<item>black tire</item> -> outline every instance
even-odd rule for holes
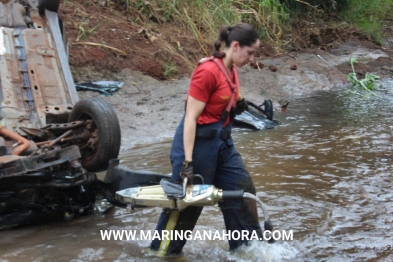
[[[38,11],[39,9],[39,14],[43,16],[45,15],[45,9],[50,10],[48,11],[56,12],[57,14],[60,4],[60,0],[39,0]]]
[[[92,119],[94,123],[94,128],[96,128],[98,133],[98,140],[99,142],[94,151],[88,148],[81,148],[82,161],[82,165],[87,171],[94,172],[103,171],[107,169],[109,160],[117,158],[120,150],[121,138],[121,134],[119,122],[116,114],[111,105],[104,100],[99,98],[90,98],[86,99],[83,99],[77,102],[74,106],[69,117],[69,122],[80,120]],[[88,141],[84,141],[85,144]]]

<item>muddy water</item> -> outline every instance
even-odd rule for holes
[[[194,240],[188,242],[181,257],[166,259],[178,261],[384,261],[393,261],[393,161],[392,157],[393,105],[393,84],[385,83],[378,93],[380,97],[363,100],[347,92],[333,92],[317,93],[312,96],[291,101],[288,112],[275,115],[282,125],[274,130],[254,132],[244,129],[235,130],[234,139],[254,179],[259,198],[265,203],[276,230],[293,230],[293,241],[279,241],[272,245],[256,242],[236,253],[229,253],[226,240]],[[115,208],[105,214],[68,221],[20,228],[1,232],[0,247],[0,261],[162,261],[151,256],[145,251],[150,241],[115,240],[101,241],[100,229],[154,230],[160,208],[137,209],[133,211]],[[147,169],[165,173],[170,172],[168,156],[170,141],[158,144],[136,147],[122,156],[123,163],[133,169]],[[217,207],[206,207],[199,221],[196,230],[224,230],[222,215]],[[262,210],[259,217],[263,221]]]

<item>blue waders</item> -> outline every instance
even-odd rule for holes
[[[212,184],[218,188],[224,190],[237,190],[241,189],[255,195],[255,187],[239,153],[236,150],[230,135],[232,122],[226,128],[222,128],[223,120],[213,124],[197,126],[196,137],[193,153],[193,161],[194,173],[202,175],[204,179],[204,184]],[[198,219],[202,211],[203,207],[192,206],[194,207],[188,207],[183,211],[164,209],[159,219],[156,229],[160,234],[162,240],[154,239],[151,244],[151,249],[157,251],[157,255],[162,255],[177,254],[181,252],[183,247],[186,243],[186,239],[180,239],[168,240],[162,238],[162,230],[177,230],[185,232],[187,230],[193,230]],[[238,201],[230,200],[222,201],[219,205],[223,214],[227,232],[237,231],[241,235],[243,230],[249,231],[249,237],[255,231],[259,239],[262,239],[262,230],[259,223],[256,205],[255,201],[247,198],[242,201]],[[185,159],[183,145],[183,133],[184,117],[176,130],[170,154],[172,166],[172,179],[181,182],[180,174],[182,168],[182,164]],[[238,240],[229,240],[230,250],[234,250],[241,245],[249,243],[241,238]]]

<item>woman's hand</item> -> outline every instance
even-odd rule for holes
[[[180,177],[184,180],[187,176],[188,180],[187,184],[193,184],[194,174],[192,161],[185,161],[184,160],[182,169],[180,175]]]
[[[236,103],[236,114],[238,115],[242,113],[247,110],[248,110],[248,105],[245,99],[244,98],[240,98]]]

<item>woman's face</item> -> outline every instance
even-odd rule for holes
[[[233,55],[232,60],[236,67],[240,68],[241,67],[248,63],[253,61],[255,52],[257,51],[260,45],[260,41],[258,38],[255,43],[250,46],[245,46],[241,47],[238,42],[234,42],[232,43]]]

